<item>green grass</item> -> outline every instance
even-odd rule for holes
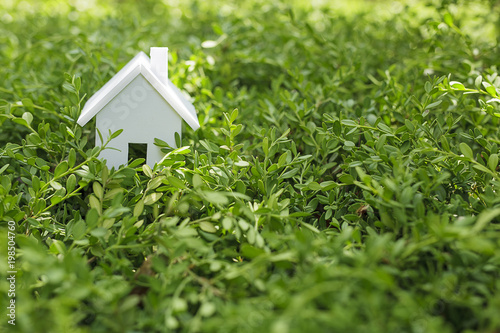
[[[9,221],[15,221],[16,260],[16,327],[7,324],[8,248],[0,247],[2,330],[12,332],[500,332],[500,175],[499,171],[500,81],[498,74],[499,7],[492,1],[331,1],[233,2],[195,1],[111,1],[101,2],[7,1],[0,5],[0,231],[2,245],[8,242]],[[152,170],[139,159],[117,170],[108,170],[97,157],[101,147],[94,148],[94,120],[83,128],[75,124],[84,102],[140,50],[148,53],[150,45],[170,47],[169,78],[192,96],[202,128],[194,133],[187,125],[179,149],[165,148],[169,156]]]

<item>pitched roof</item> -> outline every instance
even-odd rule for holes
[[[161,82],[151,69],[150,59],[144,52],[140,52],[87,101],[77,122],[82,127],[90,120],[128,85],[137,75],[142,74],[145,79],[151,84],[164,99],[186,122],[193,130],[197,130],[200,126],[194,107],[183,95],[179,89],[168,79],[166,85]]]

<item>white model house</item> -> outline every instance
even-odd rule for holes
[[[151,52],[151,60],[145,53],[140,52],[97,92],[86,102],[77,123],[83,126],[96,115],[96,145],[102,145],[97,129],[102,135],[105,143],[109,137],[109,133],[123,128],[123,132],[119,136],[111,140],[106,149],[102,151],[99,157],[107,160],[108,167],[118,167],[128,162],[130,144],[147,144],[147,150],[146,163],[152,167],[164,156],[159,147],[154,145],[154,139],[157,138],[167,142],[170,146],[175,147],[175,132],[181,134],[183,119],[194,131],[200,127],[194,107],[173,84],[168,78],[168,47],[152,47]]]

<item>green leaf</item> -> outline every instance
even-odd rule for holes
[[[340,176],[339,175],[339,179],[342,183],[349,184],[353,184],[354,182],[354,178],[349,174],[344,174]]]
[[[96,182],[94,182],[93,185],[93,191],[97,198],[101,200],[103,199],[104,193],[103,189],[100,183]]]
[[[33,115],[29,112],[25,112],[24,114],[23,112],[22,118],[26,121],[28,125],[31,125],[31,123],[33,119]]]
[[[207,201],[214,204],[221,204],[223,205],[228,203],[228,198],[224,195],[220,193],[212,191],[204,191],[203,194],[204,192]]]
[[[497,209],[489,209],[484,211],[480,214],[479,215],[473,228],[472,227],[472,231],[477,233],[478,232],[482,230],[494,219],[498,216],[500,215],[500,208],[495,208]]]
[[[148,166],[150,165],[144,164],[142,167],[143,172],[147,177],[152,178],[153,178],[153,174],[151,168]]]
[[[13,118],[12,121],[18,124],[22,125],[26,127],[29,127],[29,125],[26,121],[25,119],[19,118]]]
[[[96,226],[97,226],[99,218],[99,212],[95,209],[90,209],[87,214],[85,218],[87,224],[89,228],[90,229],[95,227]]]
[[[282,174],[279,178],[281,179],[285,179],[290,178],[296,175],[299,171],[299,169],[297,168],[290,170]]]
[[[104,196],[104,200],[111,200],[113,199],[122,193],[123,193],[124,189],[120,187],[119,188],[115,188],[110,191],[107,191]]]
[[[278,166],[281,167],[285,165],[288,157],[288,155],[289,154],[286,153],[282,154],[279,158],[278,162]]]
[[[426,109],[431,109],[436,107],[440,105],[443,101],[444,100],[439,100],[437,101],[436,101],[427,105]]]
[[[491,173],[490,169],[489,169],[486,167],[480,164],[475,164],[471,166],[474,166],[472,167],[483,172],[490,173]]]
[[[171,185],[179,189],[185,189],[186,187],[183,181],[178,179],[178,178],[171,176],[167,177],[167,179],[170,184]]]
[[[50,181],[50,186],[56,190],[59,190],[63,188],[61,184],[55,181]]]
[[[230,117],[230,122],[233,123],[236,119],[238,116],[238,110],[237,108],[233,110]]]
[[[307,185],[307,187],[311,190],[321,190],[322,188],[322,186],[316,182],[312,182]]]
[[[142,199],[140,199],[135,205],[133,212],[133,216],[135,217],[139,217],[142,213],[144,209],[144,200]]]
[[[447,137],[443,135],[441,138],[441,144],[444,150],[448,152],[450,152],[450,147],[447,139],[445,138]]]
[[[108,180],[109,174],[109,170],[107,166],[105,164],[102,169],[101,176],[102,184],[106,185]]]
[[[483,79],[481,75],[479,75],[475,80],[475,86],[477,89],[481,89],[482,79]]]
[[[101,204],[99,200],[99,199],[92,194],[92,195],[89,196],[89,203],[90,207],[94,209],[99,212],[100,215],[102,211],[101,207]]]
[[[445,13],[443,19],[446,24],[451,27],[452,27],[454,26],[453,19],[453,18],[450,13]]]
[[[147,188],[147,191],[151,190],[155,190],[157,188],[162,184],[165,179],[165,177],[163,176],[158,176],[149,181]]]
[[[222,219],[222,224],[223,228],[227,230],[231,230],[233,226],[233,224],[232,219],[228,217],[224,217],[223,221]]]
[[[474,160],[472,149],[465,143],[461,142],[459,146],[460,150],[465,157],[471,160]]]
[[[491,96],[495,97],[499,96],[497,94],[497,92],[496,88],[492,85],[491,85],[487,87],[486,90]]]
[[[181,137],[179,133],[177,132],[176,131],[174,135],[176,146],[176,147],[180,147],[182,146]]]
[[[384,134],[380,136],[376,143],[376,147],[375,145],[376,150],[380,152],[382,149],[387,139],[387,135],[385,134]]]
[[[67,250],[66,246],[65,245],[62,241],[58,240],[53,240],[49,248],[50,252],[56,254],[65,254]]]
[[[216,47],[219,43],[216,41],[210,40],[206,40],[201,43],[201,47],[207,49]]]
[[[450,85],[454,90],[458,90],[461,91],[466,90],[465,86],[460,82],[456,81],[452,81],[451,80]]]
[[[79,77],[75,77],[74,80],[74,85],[77,91],[79,91],[81,87],[81,77],[77,76]]]
[[[120,129],[111,134],[110,139],[111,140],[119,136],[123,131],[123,129]]]
[[[488,94],[494,97],[498,97],[497,96],[496,88],[492,85],[490,83],[486,82],[483,81],[482,84],[486,90]]]
[[[29,109],[33,109],[34,105],[33,101],[29,98],[23,98],[21,101],[23,106]],[[33,119],[31,115],[31,120],[27,123],[31,123],[32,118]],[[23,117],[24,119],[24,114]]]
[[[182,155],[189,154],[191,151],[189,146],[184,146],[182,147],[181,147],[172,151],[171,154],[178,154]]]
[[[10,164],[8,164],[4,165],[4,166],[0,168],[0,175],[8,168]]]
[[[54,205],[55,205],[61,202],[63,198],[63,197],[59,195],[55,195],[53,196],[52,196],[50,200],[51,200],[51,204]]]
[[[210,317],[216,312],[217,308],[215,304],[211,302],[206,302],[202,304],[199,310],[200,315],[204,317]]]
[[[345,141],[344,143],[344,147],[350,148],[355,147],[355,143],[351,141]]]
[[[432,85],[431,82],[427,81],[424,86],[424,88],[427,94],[429,94],[432,89]]]
[[[321,183],[320,182],[321,188],[324,191],[328,191],[339,186],[338,185],[335,181],[325,181]]]
[[[148,195],[144,198],[144,205],[146,205],[148,206],[153,204],[159,200],[162,196],[164,194],[155,192]]]
[[[496,154],[491,154],[488,160],[488,166],[492,171],[496,171],[498,164],[498,155]]]
[[[217,231],[217,230],[213,224],[209,222],[205,221],[201,221],[203,222],[199,222],[199,225],[200,229],[206,232],[211,233],[216,233]]]
[[[66,133],[71,136],[71,138],[75,139],[75,135],[73,131],[68,127],[66,127]]]
[[[71,147],[68,157],[68,167],[71,168],[75,165],[76,161],[76,151],[72,148]]]
[[[87,229],[87,225],[86,224],[83,220],[79,220],[73,225],[72,232],[74,239],[81,239],[85,234]]]
[[[77,92],[73,85],[67,82],[63,83],[63,89],[66,90],[71,93],[76,94],[77,94]]]
[[[32,133],[27,136],[28,143],[35,145],[39,145],[42,141],[38,133]]]
[[[99,238],[104,237],[107,233],[107,229],[100,227],[95,229],[94,229],[90,231],[90,234],[95,237]]]
[[[360,125],[358,124],[354,121],[349,119],[343,119],[341,122],[342,125],[350,127],[356,127]]]
[[[68,170],[68,162],[66,161],[62,161],[56,168],[54,172],[54,178],[61,176],[64,173]]]
[[[154,143],[156,146],[163,147],[170,147],[170,145],[166,142],[160,139],[156,138],[154,138]]]
[[[76,176],[73,174],[71,174],[68,178],[66,183],[66,187],[67,193],[70,193],[75,189],[76,185]]]
[[[269,152],[268,136],[267,138],[266,136],[263,140],[262,145],[263,150],[265,155],[267,156]]]
[[[385,124],[381,122],[377,124],[377,127],[384,132],[389,133],[387,134],[392,134],[392,129],[388,126]]]
[[[196,188],[197,188],[201,187],[204,183],[200,175],[196,174],[194,174],[192,179],[193,183],[193,187]]]
[[[241,160],[236,162],[233,164],[239,167],[246,167],[250,165],[247,161]]]
[[[39,178],[37,176],[33,176],[32,179],[32,186],[34,191],[37,192],[39,191],[41,187],[41,183]],[[1,171],[0,169],[0,173],[1,175]],[[67,192],[69,192],[68,189]]]

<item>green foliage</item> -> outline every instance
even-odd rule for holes
[[[417,332],[498,332],[500,328],[500,175],[499,171],[500,81],[498,74],[498,8],[493,1],[352,2],[349,7],[296,1],[269,2],[254,0],[240,3],[192,0],[178,2],[124,1],[88,6],[83,2],[6,2],[0,28],[0,222],[0,238],[7,239],[7,221],[15,221],[17,247],[17,325],[9,328],[4,316],[0,327],[21,332]],[[97,157],[103,147],[94,147],[94,123],[82,128],[75,123],[86,100],[139,51],[162,45],[170,46],[169,75],[175,84],[191,94],[202,126],[196,133],[187,128],[177,150],[157,140],[167,156],[151,170],[140,158],[117,170],[110,170]],[[1,247],[0,288],[7,295],[7,248]],[[7,307],[8,298],[2,298],[1,308]]]

